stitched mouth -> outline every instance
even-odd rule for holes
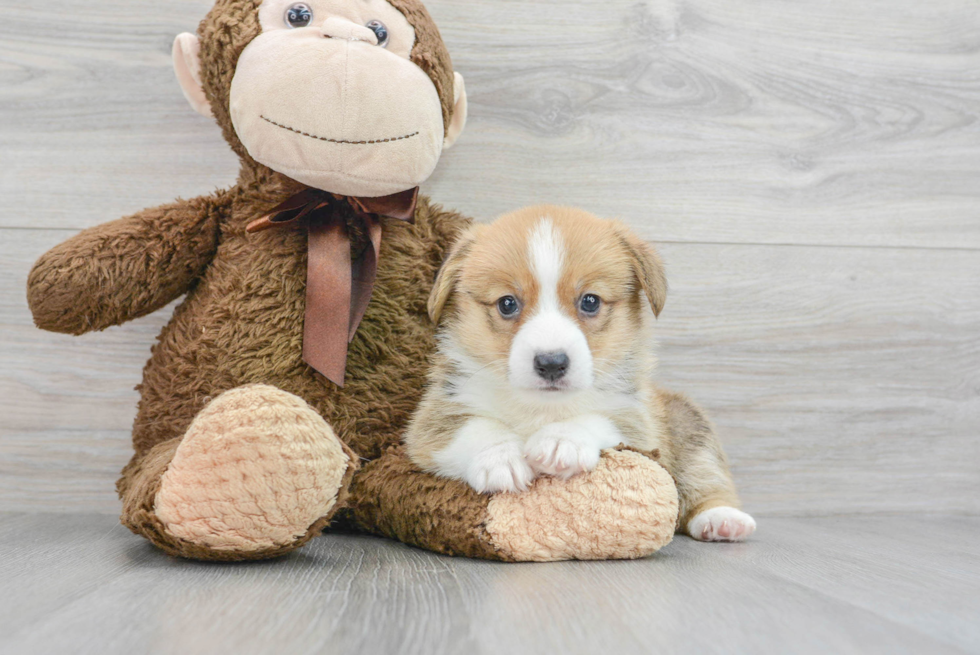
[[[314,135],[286,125],[281,124],[268,118],[260,114],[260,118],[273,125],[288,131],[314,139],[327,142],[339,144],[358,145],[367,145],[393,142],[408,139],[419,135],[418,131],[406,135],[382,139],[354,141],[348,140],[336,139]]]

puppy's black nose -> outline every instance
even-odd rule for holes
[[[542,378],[550,382],[554,382],[564,376],[569,365],[569,359],[565,352],[554,352],[552,353],[541,353],[536,355],[534,359],[534,368],[537,374]]]

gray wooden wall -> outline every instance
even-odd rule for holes
[[[693,396],[711,412],[727,446],[748,510],[764,515],[900,512],[980,513],[980,6],[976,0],[829,0],[818,3],[764,0],[428,0],[470,93],[470,124],[425,190],[437,200],[482,219],[531,202],[563,202],[625,219],[661,247],[673,289],[660,323],[661,375],[666,383]],[[208,0],[65,0],[48,6],[0,0],[0,510],[117,512],[112,482],[129,455],[128,436],[142,364],[170,310],[103,333],[73,339],[34,330],[23,296],[27,270],[39,254],[80,229],[179,196],[192,197],[233,182],[237,164],[214,125],[189,110],[171,73],[169,47],[176,33],[193,29],[209,7]]]

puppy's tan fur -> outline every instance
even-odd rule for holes
[[[715,507],[738,508],[738,498],[723,450],[705,416],[685,398],[658,388],[651,379],[657,361],[652,351],[652,324],[663,308],[668,288],[659,256],[622,223],[600,219],[584,211],[556,206],[537,206],[511,213],[488,225],[474,225],[459,238],[443,266],[429,300],[429,313],[435,322],[442,320],[441,342],[429,378],[429,387],[404,437],[409,455],[424,470],[439,472],[435,455],[447,448],[466,423],[475,418],[498,420],[503,428],[526,440],[545,425],[573,420],[584,414],[598,414],[612,422],[625,444],[644,450],[659,450],[661,463],[675,477],[680,499],[679,528],[685,528],[696,515]],[[543,291],[528,255],[530,236],[542,220],[550,220],[564,245],[564,263],[556,286],[561,313],[573,319],[587,340],[594,367],[593,388],[579,390],[566,401],[552,399],[567,392],[530,392],[508,386],[507,369],[512,343],[526,321],[534,317]],[[489,405],[502,409],[497,416],[462,399],[460,388],[471,383],[476,374],[488,380],[482,388]],[[499,297],[513,295],[521,300],[522,310],[518,318],[504,318],[496,308]],[[603,300],[597,316],[585,316],[579,309],[579,299],[588,292]],[[460,359],[473,363],[466,371]]]

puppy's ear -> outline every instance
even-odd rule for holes
[[[624,248],[631,261],[637,278],[647,298],[656,317],[658,317],[666,302],[667,290],[667,282],[662,262],[659,256],[652,246],[641,239],[626,226],[620,223],[616,226]]]
[[[434,324],[438,324],[444,308],[457,284],[466,258],[475,239],[478,228],[475,224],[462,232],[455,242],[438,273],[428,300],[427,308],[429,316]]]

